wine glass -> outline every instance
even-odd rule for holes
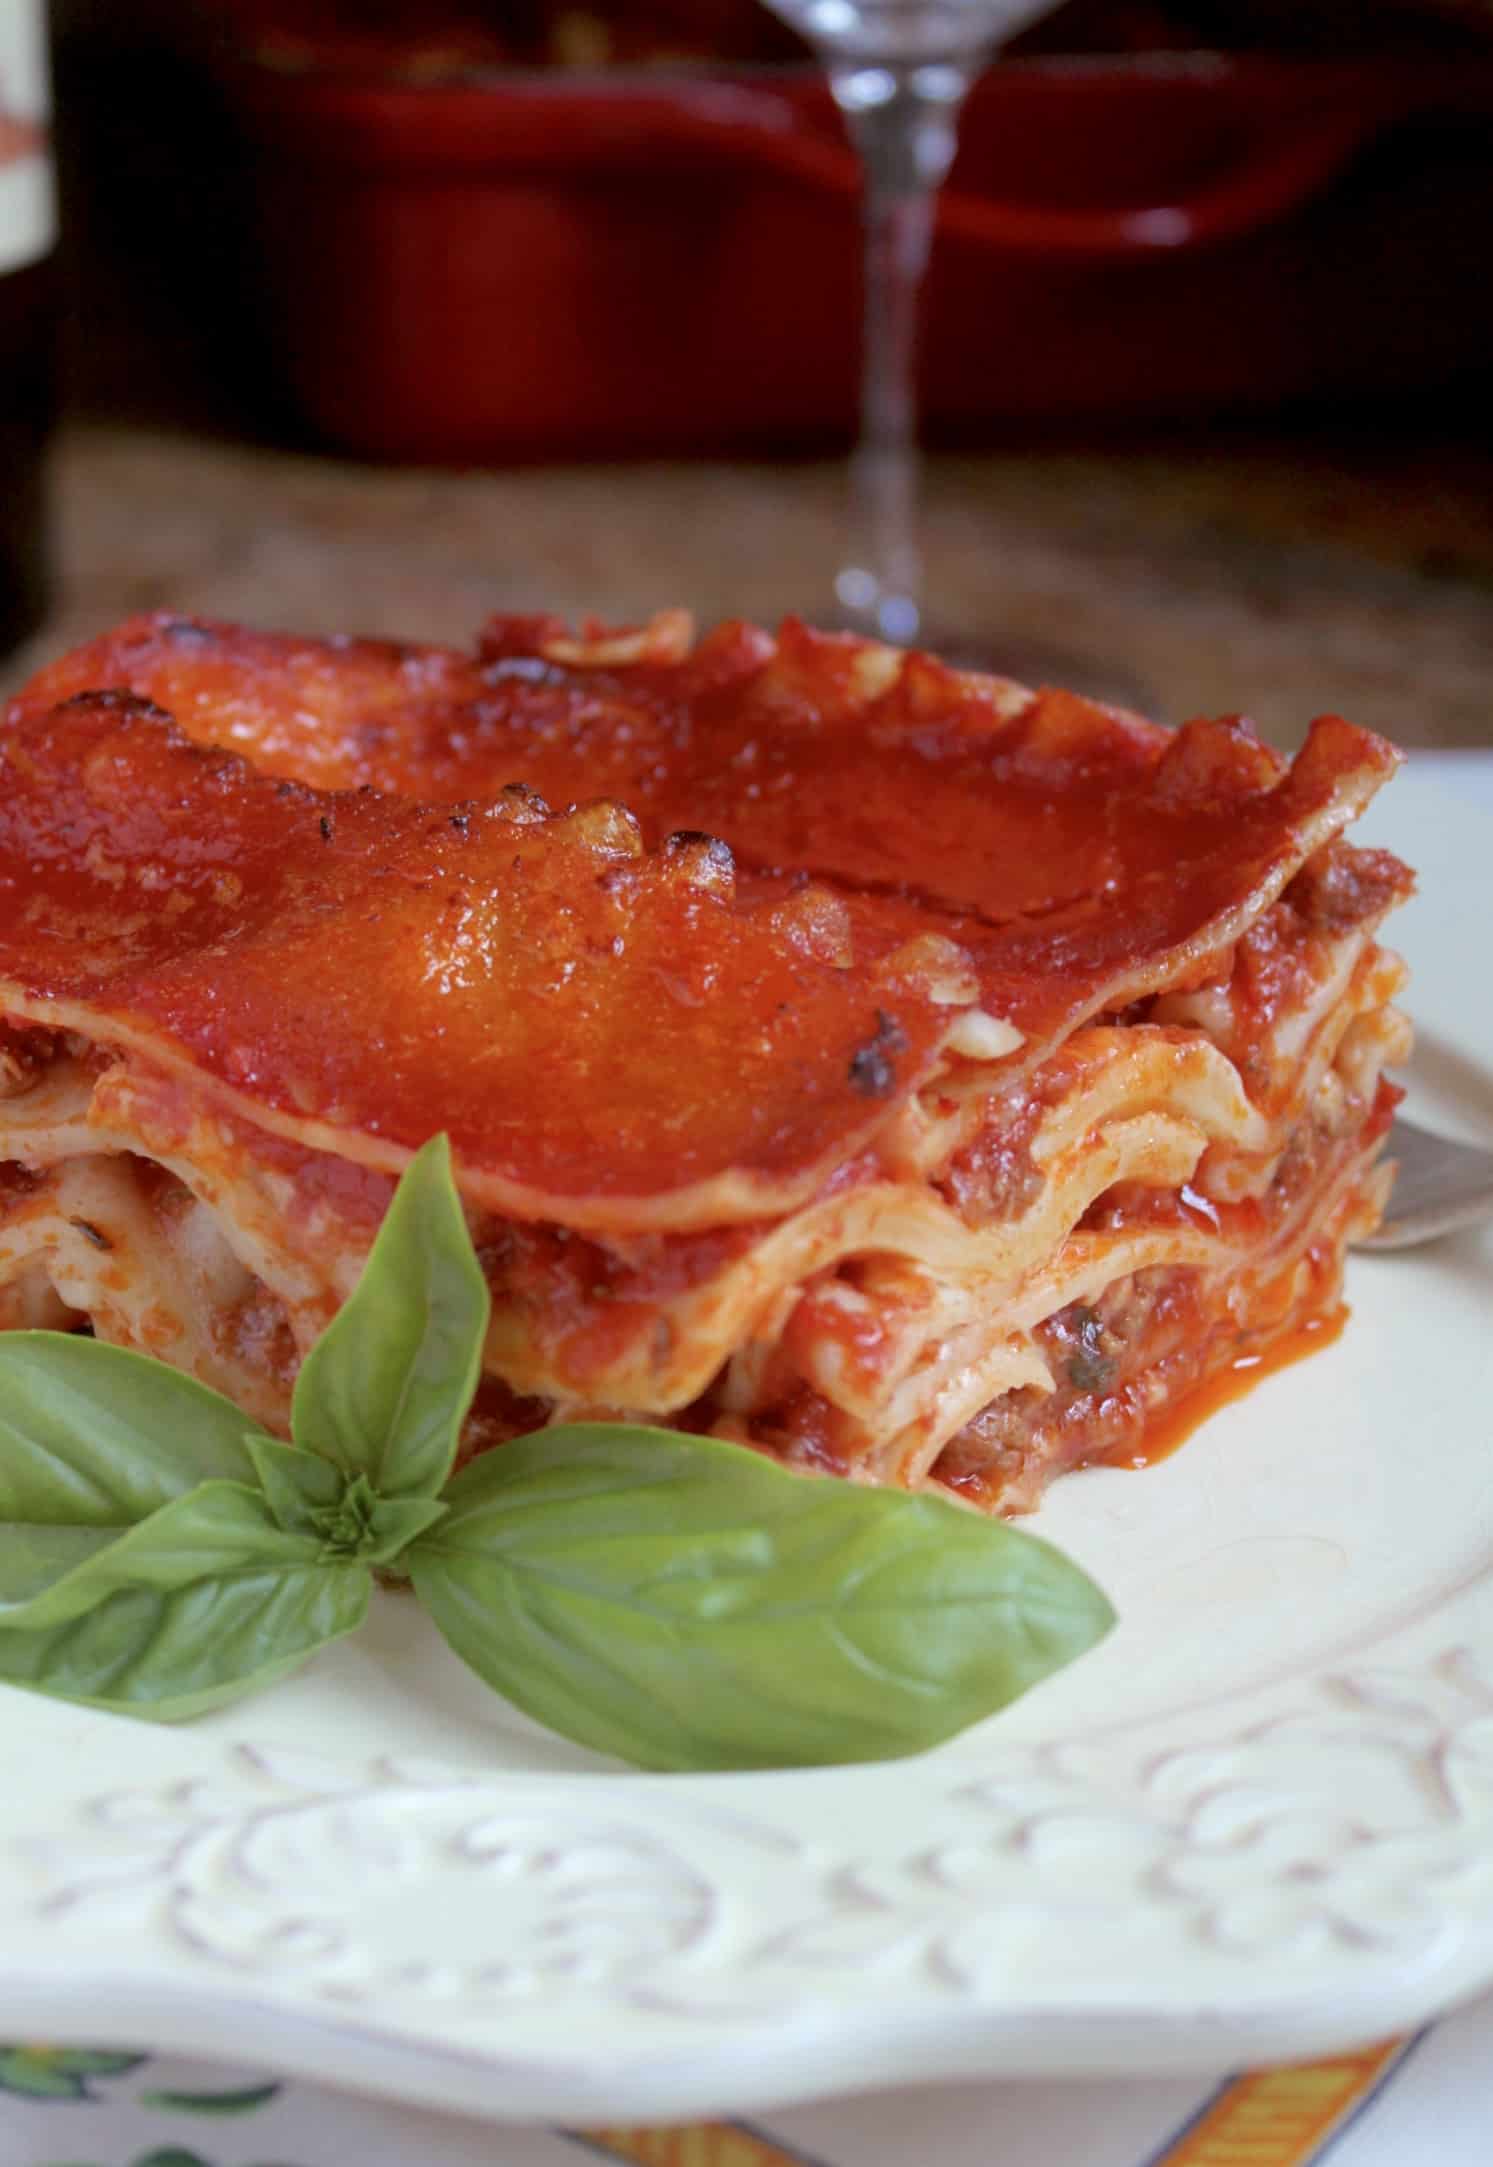
[[[896,644],[936,645],[952,659],[979,663],[1015,675],[1130,698],[1134,690],[1088,660],[1044,653],[979,652],[969,640],[928,625],[922,596],[918,506],[920,475],[916,357],[919,305],[931,244],[936,198],[953,161],[963,100],[999,42],[1058,4],[1058,0],[765,0],[770,8],[808,39],[819,54],[863,168],[864,302],[860,435],[852,463],[854,554],[834,580],[842,617],[850,628]]]

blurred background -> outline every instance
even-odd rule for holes
[[[826,614],[843,535],[860,329],[856,165],[820,67],[791,29],[745,0],[54,0],[49,25],[62,236],[56,258],[15,269],[0,246],[0,450],[10,631],[0,690],[44,656],[130,612],[164,605],[269,623],[465,640],[490,609],[546,607],[622,620],[683,600],[700,616]],[[1329,707],[1413,745],[1493,743],[1493,4],[1468,0],[1066,0],[1017,35],[974,89],[935,230],[922,337],[926,577],[939,619],[1091,655],[1165,720],[1243,710],[1283,744]],[[45,435],[51,581],[42,597],[26,468]],[[37,156],[0,50],[0,168]]]

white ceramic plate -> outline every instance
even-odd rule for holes
[[[673,2120],[913,2079],[1023,2071],[1157,2072],[1326,2051],[1406,2027],[1493,1979],[1493,1240],[1485,1231],[1409,1255],[1355,1261],[1352,1323],[1340,1342],[1221,1413],[1172,1460],[1142,1474],[1097,1470],[1060,1484],[1036,1523],[1099,1577],[1123,1620],[1100,1650],[1005,1714],[919,1761],[844,1770],[688,1780],[618,1773],[528,1725],[468,1679],[407,1602],[386,1597],[366,1635],[244,1708],[168,1733],[0,1690],[0,2036],[139,2040],[508,2118]],[[1487,945],[1493,898],[1493,825],[1410,770],[1365,827],[1421,867],[1423,892],[1394,929],[1413,966],[1420,1041],[1414,1111],[1493,1141],[1493,1013]]]

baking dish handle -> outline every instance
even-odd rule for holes
[[[1298,115],[1274,140],[1258,140],[1229,169],[1175,198],[1153,204],[1088,209],[1008,203],[951,186],[939,198],[939,231],[994,252],[1047,257],[1142,259],[1185,248],[1217,244],[1252,232],[1297,209],[1332,181],[1388,117],[1387,109],[1336,104]],[[698,134],[701,142],[829,193],[853,200],[860,191],[859,163],[850,149],[805,124],[801,111],[776,95],[739,92],[673,109],[671,120],[682,136]]]

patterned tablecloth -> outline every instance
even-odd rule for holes
[[[1267,2071],[1117,2082],[1038,2081],[918,2088],[774,2114],[670,2129],[510,2130],[354,2098],[247,2069],[225,2070],[125,2048],[71,2049],[35,2044],[0,2045],[0,2167],[568,2167],[599,2159],[650,2167],[1156,2167],[1316,2167],[1330,2157],[1333,2167],[1493,2167],[1493,1998],[1456,2012],[1417,2036],[1386,2041],[1357,2054]],[[1418,754],[1460,794],[1493,804],[1493,753]]]
[[[0,2160],[4,2167],[583,2167],[587,2159],[656,2167],[1163,2167],[1351,2167],[1486,2167],[1493,2161],[1493,1999],[1459,2011],[1420,2035],[1310,2065],[1218,2077],[1095,2082],[1054,2081],[911,2089],[744,2121],[726,2120],[672,2129],[511,2130],[347,2097],[304,2084],[124,2050],[0,2046]]]

